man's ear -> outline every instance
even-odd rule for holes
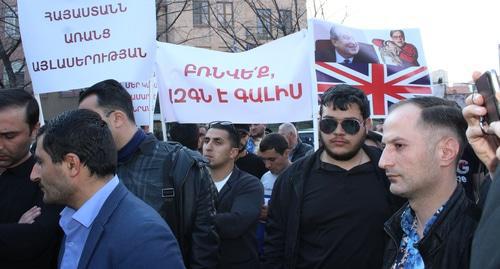
[[[128,122],[128,118],[126,114],[122,111],[121,110],[117,110],[110,114],[109,118],[110,118],[109,122],[113,125],[114,128],[119,128],[123,126]]]
[[[77,175],[81,172],[82,167],[80,166],[82,165],[81,161],[77,155],[73,153],[69,153],[64,156],[63,161],[63,167],[67,169],[69,176],[73,177]]]
[[[444,166],[455,166],[455,161],[460,150],[460,145],[456,138],[447,136],[449,137],[446,137],[442,138],[438,144],[438,148],[439,152],[438,152],[441,164]]]
[[[368,134],[368,131],[372,129],[372,119],[370,118],[368,118],[365,120],[366,134]]]
[[[239,148],[232,148],[230,151],[229,155],[231,159],[235,160],[235,162],[239,154]]]
[[[283,154],[283,156],[287,157],[287,159],[290,153],[290,149],[286,149]]]
[[[32,141],[35,141],[37,134],[40,128],[40,122],[37,122],[33,127],[30,134],[30,137]]]

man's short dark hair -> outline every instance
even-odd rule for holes
[[[66,155],[70,153],[76,154],[80,160],[89,170],[91,175],[95,175],[102,177],[115,174],[117,163],[117,152],[113,138],[110,130],[105,123],[97,113],[86,109],[81,109],[64,112],[49,122],[47,125],[43,126],[37,136],[37,140],[43,135],[43,148],[51,158],[53,163],[61,163]]]
[[[350,105],[357,104],[361,112],[363,119],[367,119],[370,115],[370,107],[369,102],[364,92],[357,88],[345,84],[341,84],[330,88],[322,95],[321,101],[320,112],[320,116],[324,115],[323,114],[323,106],[327,107],[332,106],[333,109],[338,109],[344,111],[348,110]]]
[[[115,110],[119,110],[124,112],[127,116],[131,122],[135,123],[134,112],[131,96],[127,91],[118,81],[112,79],[108,79],[97,83],[80,93],[79,102],[80,103],[87,97],[93,95],[97,95],[97,102],[98,106],[104,108],[106,113]]]
[[[460,107],[456,102],[433,96],[423,96],[419,97],[416,97],[404,100],[390,107],[390,112],[406,104],[413,104],[421,109],[420,122],[422,124],[429,127],[429,130],[447,129],[453,133],[457,138],[460,145],[460,150],[457,158],[460,159],[467,143],[466,134],[467,124],[462,114]]]
[[[223,130],[227,132],[228,133],[228,137],[232,147],[235,148],[239,148],[240,140],[240,135],[238,131],[233,124],[227,121],[219,121],[217,122],[209,123],[208,130],[213,128]]]
[[[405,35],[403,31],[404,30],[391,30],[390,33],[390,37],[392,37],[394,33],[399,32],[402,36],[403,40],[405,39]]]
[[[199,128],[197,124],[190,124],[174,122],[174,123],[170,124],[169,133],[172,141],[176,141],[190,149],[194,150],[198,150]]]
[[[281,135],[277,133],[272,133],[265,136],[264,137],[261,142],[259,146],[259,151],[261,152],[265,152],[265,151],[274,149],[275,151],[281,155],[285,154],[284,153],[288,148],[288,143],[286,139]]]
[[[35,98],[30,94],[24,90],[20,89],[7,89],[3,90],[0,90],[0,111],[5,109],[14,107],[25,108],[25,120],[29,127],[31,133],[35,127],[35,126],[39,121],[39,107],[37,102]]]

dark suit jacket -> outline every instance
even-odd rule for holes
[[[229,268],[233,269],[242,268],[255,269],[259,267],[257,247],[256,232],[257,224],[261,206],[263,203],[263,187],[259,179],[235,167],[227,182],[221,190],[219,194],[219,201],[215,221],[217,230],[221,239],[220,252],[220,261],[218,267],[222,269]]]
[[[166,223],[154,210],[127,190],[120,182],[107,199],[93,223],[79,261],[78,269],[87,268],[91,269],[98,268],[142,268],[146,269],[161,268],[184,268],[178,244]],[[64,249],[64,242],[61,247],[60,260]]]
[[[331,42],[331,40],[316,40],[315,61],[326,62],[336,62],[335,48]],[[368,44],[358,42],[359,46],[359,50],[358,54],[353,57],[353,63],[380,63],[379,59],[373,46]]]
[[[312,154],[314,153],[314,149],[311,145],[304,143],[298,137],[298,142],[294,150],[291,158],[291,162],[294,162],[299,159],[310,154]]]

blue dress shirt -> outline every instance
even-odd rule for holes
[[[99,190],[76,211],[69,207],[65,207],[60,214],[61,216],[59,223],[65,234],[64,247],[64,251],[60,266],[61,269],[70,268],[72,269],[77,268],[81,255],[94,220],[100,211],[103,205],[109,196],[119,183],[119,177],[115,176]]]

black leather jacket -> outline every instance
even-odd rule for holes
[[[152,134],[148,134],[145,140],[139,145],[139,149],[129,161],[119,166],[118,173],[120,178],[129,175],[131,170],[138,176],[149,174],[148,183],[153,182],[157,187],[147,190],[163,197],[161,208],[157,209],[169,225],[179,244],[186,268],[216,268],[218,260],[219,237],[216,232],[214,219],[216,210],[217,191],[206,167],[206,162],[199,152],[192,151],[175,142],[158,141]],[[135,194],[141,198],[141,193]]]
[[[452,269],[469,268],[470,253],[472,240],[474,233],[480,217],[480,211],[466,196],[462,187],[459,183],[456,189],[438,218],[429,231],[430,232],[417,243],[417,248],[421,255],[426,269],[438,268],[447,269]],[[401,227],[401,216],[407,205],[405,205],[397,212],[385,223],[384,228],[390,239],[387,244],[384,256],[384,263],[383,268],[390,268],[395,261],[403,234]]]

